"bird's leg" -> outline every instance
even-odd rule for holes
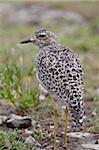
[[[67,132],[68,120],[68,109],[66,105],[65,112],[65,129],[64,142],[64,146],[67,147]]]
[[[54,123],[54,145],[56,145],[56,114],[57,110],[56,109],[56,104],[55,99],[56,98],[52,97],[52,103],[53,107],[54,119],[53,117]]]
[[[56,108],[54,106],[54,145],[56,145]]]

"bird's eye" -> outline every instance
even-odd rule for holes
[[[46,37],[46,34],[39,34],[39,37],[42,38]]]

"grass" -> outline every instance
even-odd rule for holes
[[[44,140],[45,139],[45,135],[42,131],[35,128],[33,130],[33,134],[36,139],[39,140]]]
[[[0,130],[0,150],[6,150],[4,149],[11,150],[28,150],[26,149],[31,150],[36,150],[36,149],[35,145],[29,143],[29,144],[25,142],[25,140],[20,138],[20,136],[18,134],[21,132],[18,130],[12,131],[8,131],[8,132]],[[45,136],[43,132],[39,130],[34,128],[33,130],[33,134],[36,139],[40,141],[45,139]]]
[[[99,114],[99,95],[97,96],[95,96],[94,100],[96,104],[96,108],[95,106],[94,111],[96,114],[96,115],[91,121],[92,125],[89,129],[89,131],[94,132],[99,132],[99,116],[98,118]]]
[[[34,145],[28,144],[26,144],[24,140],[20,140],[18,137],[18,135],[17,131],[7,131],[9,132],[4,131],[0,131],[0,150],[6,150],[4,149],[13,150],[28,150],[26,149],[30,150],[34,150],[36,149],[32,146]]]
[[[39,96],[38,92],[38,88],[32,86],[31,81],[32,83],[32,74],[34,73],[33,70],[33,64],[32,67],[30,69],[28,74],[26,75],[24,75],[20,67],[13,61],[15,60],[7,59],[6,63],[1,66],[1,75],[0,73],[1,79],[0,96],[1,102],[2,100],[2,99],[7,101],[9,103],[13,103],[15,105],[19,105],[17,106],[24,110],[25,108],[25,110],[34,106],[38,105],[39,102],[38,97]]]

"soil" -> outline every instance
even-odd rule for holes
[[[56,146],[54,146],[53,130],[54,125],[53,122],[53,113],[51,112],[50,111],[45,114],[43,114],[44,109],[45,108],[41,107],[34,111],[33,112],[32,116],[33,122],[35,117],[35,124],[34,124],[27,129],[29,130],[33,130],[33,128],[35,128],[42,131],[44,133],[45,137],[42,141],[42,139],[40,140],[36,139],[36,137],[34,137],[37,141],[37,142],[41,144],[41,147],[35,148],[38,150],[66,150],[66,148],[64,146],[64,129],[65,123],[63,118],[62,116],[61,118],[59,113],[57,113],[57,118],[59,118],[57,121],[57,142]],[[78,129],[78,130],[73,129],[70,125],[71,125],[71,121],[69,121],[68,136],[68,146],[67,150],[99,150],[99,133],[97,132],[89,132],[88,130],[92,125],[91,121],[92,119],[92,112],[95,107],[95,103],[92,101],[87,101],[85,105],[85,109],[86,115],[85,124],[82,130]],[[26,129],[21,129],[21,131],[19,134],[19,136],[20,138],[25,140],[27,136],[25,132]],[[11,129],[5,126],[0,126],[0,130],[9,130],[13,131],[13,129]],[[25,115],[21,113],[23,112],[17,112],[20,113],[21,115]],[[32,136],[34,136],[33,133]],[[9,109],[11,109],[10,107]],[[81,135],[82,134],[84,135]]]

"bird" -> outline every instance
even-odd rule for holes
[[[48,30],[45,28],[40,28],[40,29],[32,33],[32,35],[28,38],[21,41],[20,44],[31,43],[39,47],[39,52],[38,52],[35,60],[36,68],[36,72],[37,78],[39,82],[48,92],[52,94],[56,101],[62,101],[62,99],[65,103],[65,123],[64,144],[67,148],[68,143],[67,142],[67,135],[68,115],[68,111],[69,111],[72,117],[73,125],[78,128],[79,127],[83,125],[84,119],[84,73],[83,68],[79,59],[75,52],[68,47],[61,44],[58,38],[52,31]],[[54,143],[56,146],[56,109],[54,106]],[[52,105],[55,106],[55,104]]]

